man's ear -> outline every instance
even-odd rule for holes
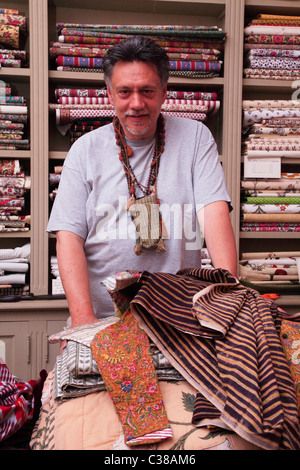
[[[110,103],[113,104],[113,96],[110,88],[107,84],[107,92]]]
[[[167,93],[167,84],[166,84],[163,89],[163,103],[165,101]]]

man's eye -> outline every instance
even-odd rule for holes
[[[128,90],[120,90],[119,93],[121,96],[125,96],[128,95]]]

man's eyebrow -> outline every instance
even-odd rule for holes
[[[144,85],[140,87],[138,87],[138,90],[154,90],[157,88],[154,85],[150,84],[146,85]],[[126,89],[127,90],[134,89],[135,87],[136,86],[124,85],[117,85],[116,88],[118,90],[122,90]]]

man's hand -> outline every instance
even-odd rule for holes
[[[73,328],[79,326],[84,325],[98,321],[98,319],[93,315],[77,315],[75,319],[71,318],[71,328]]]

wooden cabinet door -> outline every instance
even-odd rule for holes
[[[30,344],[29,327],[27,321],[22,321],[18,322],[0,322],[0,356],[9,369],[12,374],[21,380],[25,380],[28,378],[30,358]]]
[[[60,345],[60,343],[48,343],[48,347],[47,362],[46,369],[48,372],[53,369],[53,368],[55,364],[57,355],[59,355]],[[51,337],[50,336],[63,330],[63,329],[66,325],[66,321],[64,320],[48,320],[47,323],[47,338]]]

